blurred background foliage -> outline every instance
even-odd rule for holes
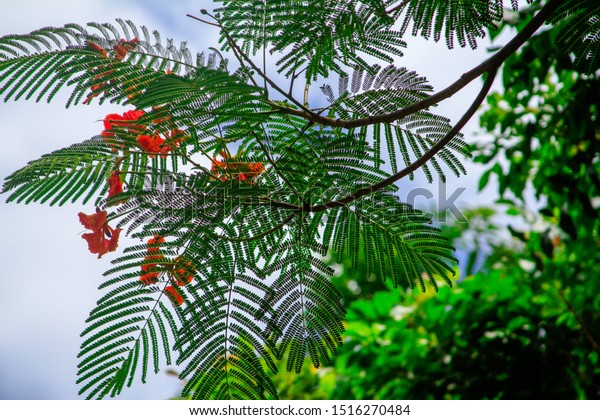
[[[502,75],[503,92],[491,94],[479,123],[489,140],[479,145],[475,161],[487,167],[480,180],[480,188],[498,188],[498,201],[493,206],[468,210],[465,215],[469,222],[441,226],[461,253],[461,272],[453,288],[441,287],[439,293],[392,289],[389,281],[374,276],[359,262],[358,270],[353,270],[351,261],[342,262],[334,279],[348,306],[345,341],[334,364],[317,370],[306,365],[301,375],[285,373],[285,360],[274,380],[283,399],[595,399],[600,397],[600,251],[600,166],[598,154],[600,150],[600,77],[579,75],[574,69],[571,59],[552,43],[561,27],[555,26],[542,31],[506,62]],[[528,18],[506,20],[493,37]]]

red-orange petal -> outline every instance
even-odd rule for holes
[[[146,285],[155,284],[158,280],[160,272],[156,271],[155,272],[156,264],[142,264],[141,269],[142,273],[140,276],[140,281]]]
[[[137,137],[137,141],[140,147],[145,151],[150,154],[150,157],[154,157],[161,152],[161,147],[165,141],[159,136],[139,135]]]
[[[109,186],[108,197],[110,198],[118,194],[124,193],[123,192],[123,184],[121,180],[120,175],[118,171],[113,171],[110,176],[108,180]]]
[[[102,232],[104,225],[106,224],[107,212],[104,210],[91,215],[87,215],[82,212],[78,214],[81,224],[87,229],[91,230],[95,232]]]
[[[165,241],[164,237],[156,235],[154,237],[149,239],[147,243],[150,245],[164,243]],[[156,254],[160,251],[159,247],[160,245],[153,247],[148,247],[148,253],[151,254]],[[161,255],[157,255],[156,257],[161,257]]]
[[[172,301],[179,306],[183,303],[184,300],[182,296],[177,289],[173,286],[166,286],[164,290],[165,294],[167,294]]]
[[[107,57],[107,52],[101,47],[97,44],[93,43],[89,43],[89,46],[93,49],[100,53],[102,56]]]
[[[108,252],[116,251],[118,245],[118,241],[121,229],[113,229],[108,227],[111,235],[109,239],[107,239],[102,231],[94,231],[91,233],[82,234],[82,238],[87,241],[89,251],[93,254],[98,254],[98,259]]]
[[[108,226],[107,227],[107,228],[110,232],[110,239],[108,240],[105,239],[107,243],[106,246],[106,252],[111,252],[116,250],[118,246],[118,242],[121,230],[120,228],[114,229]]]

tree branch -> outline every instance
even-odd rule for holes
[[[327,126],[345,128],[350,129],[380,123],[389,123],[423,110],[451,97],[461,90],[471,82],[484,74],[500,67],[504,61],[522,46],[545,22],[561,3],[561,0],[550,0],[540,10],[515,37],[495,54],[484,62],[465,73],[456,81],[446,88],[423,100],[396,111],[389,113],[365,117],[352,120],[334,119],[313,113],[287,108],[281,111],[304,118],[312,122]]]
[[[497,72],[497,68],[492,68],[488,73],[488,75],[479,93],[469,108],[461,118],[444,137],[437,142],[426,152],[418,159],[395,174],[380,182],[360,189],[345,198],[327,203],[318,205],[303,209],[305,211],[318,212],[334,207],[341,207],[362,197],[384,188],[403,178],[418,169],[433,157],[454,138],[472,117],[485,99],[491,88]]]
[[[405,0],[401,2],[401,3],[394,7],[390,9],[385,12],[388,16],[389,15],[401,9],[407,5],[409,5],[408,4],[410,0]]]
[[[349,128],[355,128],[380,123],[390,123],[430,107],[442,101],[451,97],[477,78],[487,73],[487,77],[478,95],[462,117],[443,138],[438,141],[426,152],[414,162],[393,175],[378,183],[360,189],[342,199],[316,205],[305,203],[301,206],[288,203],[270,202],[273,206],[304,212],[319,212],[335,207],[342,207],[364,196],[389,186],[415,171],[431,159],[453,139],[473,116],[488,94],[500,66],[530,38],[545,22],[560,4],[562,0],[550,0],[540,10],[515,37],[495,54],[491,57],[464,74],[455,82],[441,91],[423,100],[393,112],[351,120],[345,120],[329,118],[315,113],[304,107],[280,88],[264,74],[236,45],[232,45],[247,63],[276,90],[292,101],[303,109],[280,108],[282,113],[299,116],[313,123],[334,127]]]

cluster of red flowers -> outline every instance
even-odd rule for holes
[[[87,215],[81,212],[78,214],[81,224],[87,229],[91,230],[93,232],[83,234],[81,237],[87,241],[90,252],[94,254],[98,254],[98,259],[108,252],[115,251],[118,245],[118,241],[121,230],[120,228],[114,229],[107,225],[107,212],[105,211],[97,211],[95,214]]]
[[[141,267],[140,281],[146,285],[156,284],[161,273],[159,266],[162,262],[163,270],[167,275],[172,284],[165,287],[164,292],[170,297],[172,301],[178,305],[182,304],[184,300],[177,287],[183,287],[194,279],[195,269],[190,262],[180,257],[175,258],[173,261],[168,261],[160,251],[160,244],[165,242],[164,237],[158,236],[148,239],[148,251]]]
[[[89,251],[94,254],[98,254],[99,259],[105,254],[116,250],[120,233],[122,229],[114,229],[107,225],[107,211],[97,209],[96,214],[87,215],[82,212],[78,214],[81,224],[87,229],[93,232],[83,234],[81,237],[87,241]],[[123,184],[121,180],[119,171],[115,170],[111,174],[108,179],[109,188],[108,195],[108,199],[123,192]],[[112,205],[120,203],[118,202],[113,202]]]
[[[164,237],[155,236],[148,241],[148,245],[152,245],[157,244],[156,246],[148,247],[148,255],[144,259],[144,264],[141,265],[142,274],[139,279],[146,285],[156,284],[160,273],[157,270],[157,265],[153,260],[161,260],[165,257],[160,253],[160,249],[158,244],[164,242]]]
[[[235,156],[231,156],[227,151],[222,150],[218,153],[224,160],[220,160],[213,158],[212,163],[211,172],[222,181],[234,180],[246,182],[251,182],[263,172],[265,168],[263,164],[259,162],[246,162],[239,159],[239,154]]]
[[[171,130],[164,138],[157,134],[149,135],[141,133],[147,128],[137,121],[146,113],[142,110],[130,110],[120,114],[114,113],[106,115],[104,119],[104,129],[101,134],[105,141],[109,142],[113,150],[125,149],[125,144],[117,139],[117,132],[128,135],[135,135],[140,148],[148,153],[152,158],[159,154],[163,157],[180,145],[184,138],[183,131],[173,127],[170,117],[166,117],[159,120],[154,120],[153,123],[169,122]],[[93,253],[98,253],[100,258],[104,253],[116,250],[120,229],[114,230],[107,226],[101,229],[96,225],[84,218],[92,217],[80,213],[80,219],[86,228],[92,229],[93,233],[84,235],[84,239],[88,240],[89,249]],[[115,164],[115,168],[108,177],[108,198],[110,199],[124,192],[123,182],[119,168],[119,163],[124,158],[118,158]],[[157,277],[158,273],[147,273],[143,280],[147,279],[149,283],[153,278]],[[108,205],[115,205],[125,202],[122,200],[110,200]],[[106,211],[100,212],[96,215],[104,215],[102,225],[106,225]],[[98,220],[103,216],[97,216]]]
[[[124,144],[116,140],[116,132],[121,129],[123,133],[136,136],[136,140],[139,147],[146,152],[153,158],[159,155],[164,158],[177,147],[179,147],[184,138],[184,131],[173,127],[163,136],[157,133],[147,134],[142,133],[146,127],[137,123],[138,119],[146,113],[142,110],[130,110],[120,114],[108,114],[104,120],[104,129],[101,134],[105,141],[110,142],[113,151],[124,148]],[[161,123],[163,119],[159,120],[154,120],[153,123]]]
[[[137,140],[138,143],[141,148],[148,153],[151,158],[154,158],[157,154],[166,159],[166,155],[180,145],[183,131],[176,129],[167,134],[164,139],[161,135],[138,135]]]
[[[136,139],[138,146],[152,158],[158,155],[164,158],[184,141],[184,132],[176,127],[165,106],[152,109],[159,115],[151,123],[167,127],[159,132],[148,132],[147,126],[139,121],[146,113],[142,110],[129,110],[121,114],[113,113],[106,115],[103,121],[104,129],[101,134],[102,138],[111,145],[113,152],[127,149],[124,140],[129,136]],[[162,291],[177,305],[183,304],[184,299],[178,288],[183,287],[192,281],[195,275],[195,269],[190,262],[180,257],[170,260],[163,255],[159,247],[166,240],[158,235],[148,240],[148,251],[141,266],[140,281],[145,285],[157,284],[161,273],[166,274],[170,282]],[[116,250],[121,229],[114,229],[107,224],[107,211],[97,209],[96,213],[91,215],[79,213],[79,218],[84,227],[92,231],[81,236],[87,241],[89,250],[100,258],[105,254]],[[102,66],[107,70],[94,76],[94,80],[99,82],[91,87],[92,91],[83,103],[88,103],[111,87],[115,80],[106,80],[114,73],[111,62]],[[124,192],[122,178],[119,169],[120,157],[115,164],[115,168],[108,177],[108,199],[112,198]],[[123,60],[129,52],[134,50],[139,41],[135,38],[129,41],[122,39],[113,47],[114,52],[113,57],[117,60]],[[103,57],[109,59],[109,53],[98,44],[90,43],[89,47]],[[115,205],[124,202],[111,200],[109,205]],[[98,66],[97,73],[103,70]]]
[[[139,135],[143,131],[145,127],[137,124],[137,120],[146,113],[142,110],[130,110],[121,114],[113,113],[106,115],[103,121],[104,129],[101,134],[104,140],[108,142],[111,146],[113,151],[124,148],[123,142],[116,139],[116,132],[119,131],[133,135]]]

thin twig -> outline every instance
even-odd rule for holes
[[[256,71],[259,76],[278,92],[301,109],[302,115],[313,115],[313,112],[280,87],[263,72],[260,67],[255,64],[250,58],[236,43],[221,23],[219,21],[219,26],[227,39],[229,44],[237,58],[241,61],[238,55],[243,58],[244,61],[248,63],[253,70]],[[218,21],[215,17],[209,15],[214,19]],[[242,61],[242,65],[245,66]]]
[[[576,321],[580,327],[582,333],[586,338],[591,345],[594,350],[600,355],[600,348],[588,329],[572,304],[566,297],[561,289],[557,287],[557,290],[559,295],[569,310],[573,315]]]
[[[309,104],[308,101],[310,87],[310,83],[307,82],[305,86],[304,93],[304,103],[305,107],[308,107]]]
[[[197,17],[190,14],[186,14],[186,16],[199,21],[206,24],[218,27],[220,28],[221,27],[217,24],[210,22],[207,21]]]
[[[389,15],[402,8],[407,5],[410,1],[411,0],[405,0],[398,5],[385,12],[388,16]]]

